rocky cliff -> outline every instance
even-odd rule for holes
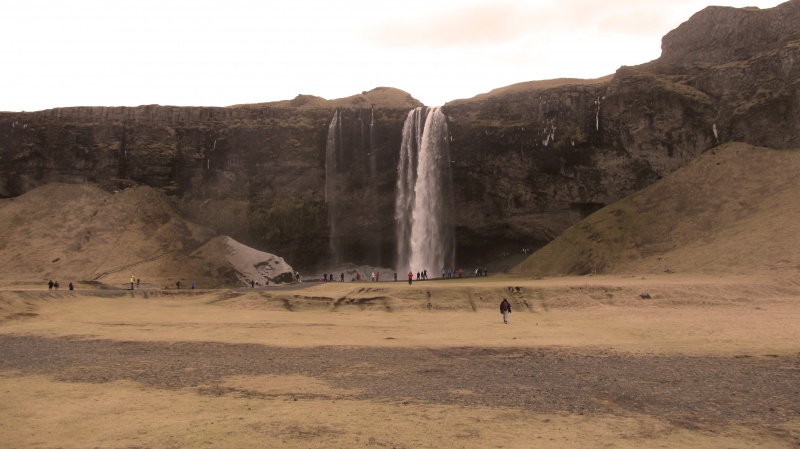
[[[324,196],[326,136],[333,112],[339,109],[349,132],[341,137],[351,152],[343,156],[342,169],[350,171],[347,204],[349,220],[344,227],[349,236],[348,256],[359,260],[367,256],[378,260],[381,252],[372,250],[375,244],[389,248],[391,212],[379,221],[372,209],[386,210],[393,188],[392,178],[401,137],[402,124],[408,111],[421,104],[405,93],[395,89],[381,88],[349,98],[331,101],[304,95],[290,101],[219,108],[151,106],[129,107],[74,107],[27,113],[0,113],[0,197],[13,197],[47,182],[92,182],[112,191],[140,183],[156,187],[171,195],[187,217],[244,242],[283,255],[301,267],[308,267],[327,257],[329,245],[327,213]],[[375,117],[372,150],[376,153],[381,181],[377,182],[381,206],[366,202],[360,181],[367,149],[355,144],[354,124],[367,114]]]
[[[614,75],[596,80],[559,80],[523,83],[446,104],[457,211],[456,236],[459,264],[477,264],[524,247],[535,248],[553,239],[571,224],[603,206],[639,190],[723,142],[738,141],[776,149],[800,147],[798,83],[800,71],[800,0],[793,0],[768,10],[709,7],[664,37],[660,59],[638,66],[620,68]],[[405,116],[420,103],[404,92],[389,88],[380,88],[348,98],[330,101],[304,95],[288,101],[218,108],[153,106],[65,108],[27,113],[0,113],[0,197],[13,197],[47,182],[93,182],[112,190],[135,184],[148,184],[170,194],[188,217],[247,244],[285,257],[294,266],[303,269],[327,266],[331,254],[329,212],[325,197],[325,163],[328,128],[336,110],[340,115],[342,159],[338,169],[342,207],[336,233],[345,261],[391,266],[394,260],[393,205],[397,161]],[[368,119],[372,125],[366,144],[363,130]]]
[[[662,58],[636,67],[622,67],[611,77],[589,81],[568,79],[525,83],[500,89],[474,98],[447,103],[446,111],[452,122],[455,186],[460,213],[457,239],[461,256],[470,256],[469,250],[511,252],[524,246],[537,247],[562,232],[567,224],[575,222],[603,206],[631,194],[685,165],[707,150],[724,142],[739,141],[776,149],[800,148],[800,26],[800,1],[795,0],[767,10],[708,7],[662,38]]]

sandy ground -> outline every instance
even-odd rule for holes
[[[533,280],[504,277],[447,281],[307,284],[293,288],[179,291],[142,288],[134,291],[101,290],[80,284],[77,291],[48,292],[40,286],[0,283],[0,427],[7,447],[506,447],[601,447],[800,448],[800,280],[795,276],[699,276],[664,274],[653,276],[585,276]],[[514,306],[510,324],[504,326],[497,305],[506,296]]]

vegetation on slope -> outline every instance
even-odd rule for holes
[[[711,150],[694,162],[643,190],[600,210],[568,229],[552,242],[526,259],[516,270],[526,275],[558,275],[562,274],[683,272],[734,273],[773,270],[795,270],[800,268],[800,189],[796,176],[800,169],[800,151],[777,151],[733,142]]]

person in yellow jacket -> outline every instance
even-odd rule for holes
[[[136,281],[134,276],[131,276],[130,282],[131,288],[129,289],[134,290],[134,286],[135,282]]]

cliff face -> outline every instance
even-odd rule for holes
[[[798,83],[800,71],[800,0],[793,0],[769,10],[708,7],[663,38],[661,59],[639,66],[621,68],[615,75],[596,80],[560,80],[519,84],[446,104],[457,215],[457,263],[470,266],[525,247],[535,248],[551,240],[571,224],[599,208],[643,188],[723,142],[738,141],[776,149],[800,148]],[[331,254],[329,212],[325,197],[325,168],[328,128],[335,111],[339,110],[341,155],[337,173],[338,217],[335,235],[345,261],[390,266],[394,263],[393,204],[397,161],[405,116],[420,103],[397,89],[381,88],[349,98],[329,101],[305,95],[289,101],[222,108],[144,106],[133,108],[67,108],[28,113],[0,113],[0,197],[12,197],[48,182],[94,182],[110,190],[138,183],[154,186],[170,194],[188,217],[249,245],[277,254],[299,269],[326,267]],[[363,130],[368,116],[372,127],[366,144]]]
[[[692,16],[689,20],[662,38],[662,54],[658,61],[677,68],[687,68],[710,67],[729,63],[733,61],[745,61],[762,53],[774,51],[798,39],[800,35],[797,19],[800,14],[800,4],[796,1],[788,1],[774,8],[763,10],[756,8],[708,7]]]
[[[391,209],[392,180],[403,122],[408,111],[421,104],[400,90],[380,89],[345,99],[330,101],[303,95],[292,101],[224,108],[185,108],[153,105],[130,108],[77,107],[26,113],[0,113],[0,197],[13,197],[47,182],[94,182],[111,191],[142,183],[161,189],[173,197],[187,217],[248,244],[286,255],[301,268],[325,259],[329,251],[327,208],[324,197],[325,175],[325,149],[328,126],[334,111],[341,108],[346,132],[342,138],[350,152],[343,156],[342,170],[348,171],[350,180],[346,194],[347,216],[352,218],[345,226],[347,255],[358,261],[369,255],[371,261],[380,262],[391,247]],[[354,144],[354,125],[362,116],[374,113],[375,122],[372,146],[380,179],[376,183],[380,197],[367,204],[360,180],[367,149]],[[356,230],[367,225],[374,233]]]
[[[561,233],[567,226],[603,206],[635,192],[679,168],[709,149],[725,142],[738,141],[776,149],[800,148],[800,27],[800,1],[795,0],[767,10],[709,7],[664,37],[662,58],[636,67],[621,67],[611,79],[534,82],[510,86],[471,99],[449,102],[445,109],[452,122],[455,187],[459,212],[457,239],[461,256],[480,255],[492,248],[496,253],[518,251],[520,247],[535,247]]]

